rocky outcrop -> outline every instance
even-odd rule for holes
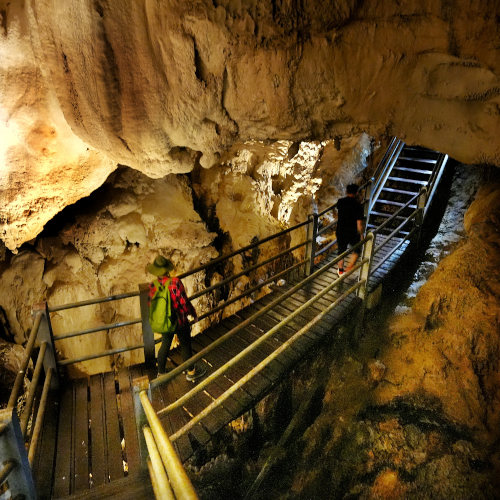
[[[390,343],[384,350],[382,361],[389,366],[385,379],[376,392],[376,401],[384,404],[396,398],[419,392],[440,400],[444,414],[455,424],[468,427],[478,439],[485,439],[489,442],[497,440],[500,423],[500,341],[499,337],[500,271],[500,236],[498,230],[500,218],[500,185],[494,183],[481,189],[466,214],[464,221],[467,237],[463,244],[441,262],[436,270],[417,295],[411,313],[397,318],[391,326]]]
[[[74,1],[56,2],[46,1],[0,2],[0,162],[4,165],[0,173],[0,237],[12,251],[35,236],[60,209],[95,190],[118,164],[127,165],[153,178],[188,172],[198,165],[213,167],[233,145],[250,140],[322,140],[335,138],[338,142],[364,131],[375,137],[396,134],[408,142],[421,144],[447,153],[466,163],[500,163],[500,152],[496,135],[499,123],[498,11],[497,2],[464,0],[447,1],[359,2],[344,0],[332,6],[321,1],[295,2],[244,2],[231,0],[154,2],[146,0],[80,2]]]
[[[344,141],[338,150],[332,141],[310,143],[275,142],[266,144],[255,141],[241,145],[226,154],[221,165],[208,170],[198,169],[190,175],[170,175],[160,179],[152,179],[137,171],[125,167],[117,170],[99,190],[66,210],[50,223],[34,244],[10,258],[0,275],[0,304],[5,310],[17,342],[23,342],[31,325],[31,306],[45,299],[52,306],[137,290],[138,285],[152,280],[144,268],[159,253],[174,261],[178,274],[203,264],[222,253],[227,253],[247,245],[256,238],[263,238],[297,222],[305,220],[316,204],[321,208],[334,202],[343,193],[343,188],[365,169],[372,146],[369,136],[363,134]],[[141,316],[138,298],[56,312],[51,315],[55,336],[117,322],[137,319]],[[59,341],[56,345],[61,359],[81,357],[92,353],[143,343],[140,324]],[[71,374],[99,372],[143,361],[142,350],[77,364]],[[238,257],[230,263],[231,268],[192,275],[183,280],[190,294],[221,279],[221,271],[227,276],[242,269],[243,261]],[[228,285],[228,297],[240,293],[259,278],[257,270],[252,277],[243,276]],[[210,309],[221,297],[210,294],[194,301],[199,314]],[[277,252],[274,243],[258,249],[260,261]],[[225,314],[242,307],[237,301]],[[305,237],[296,231],[297,244]],[[195,333],[214,317],[194,328]]]

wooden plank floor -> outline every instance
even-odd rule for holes
[[[57,431],[53,421],[45,424],[44,435],[48,437],[57,433],[55,461],[45,460],[39,455],[35,462],[35,476],[42,498],[57,498],[88,493],[93,498],[106,497],[106,485],[135,483],[134,478],[142,476],[132,397],[132,379],[145,375],[152,379],[156,371],[140,366],[124,368],[117,374],[105,373],[74,381],[63,388],[59,408]],[[326,336],[334,334],[340,321],[359,304],[359,299],[353,293],[344,302],[311,328],[303,337],[231,396],[222,405],[174,442],[174,447],[183,462],[208,442],[216,432],[254,405],[292,370],[297,362],[311,353],[313,347]],[[358,279],[355,273],[300,314],[265,342],[182,406],[161,418],[166,431],[170,436],[179,430],[196,415],[327,307]],[[337,266],[332,266],[306,287],[296,292],[281,303],[255,320],[232,338],[202,358],[208,373],[212,373],[282,320],[294,312],[309,299],[337,278]],[[193,351],[198,352],[264,307],[281,294],[291,289],[294,284],[293,280],[279,287],[275,286],[272,293],[192,339]],[[162,409],[195,386],[181,374],[166,385],[153,391],[153,405],[156,410]],[[369,287],[373,290],[392,269],[407,246],[406,242],[371,277]],[[374,259],[373,267],[377,265],[397,242],[392,241]],[[173,350],[169,363],[170,368],[181,363],[179,354]],[[331,262],[336,256],[330,256],[321,265]],[[48,485],[51,476],[52,492]]]

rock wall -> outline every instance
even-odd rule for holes
[[[52,221],[35,241],[0,265],[0,306],[5,309],[10,327],[18,344],[23,342],[31,326],[30,306],[45,299],[52,306],[138,290],[138,285],[153,279],[144,269],[159,253],[174,261],[177,275],[194,268],[221,254],[226,254],[279,231],[284,227],[306,220],[314,205],[321,209],[335,202],[343,193],[345,185],[355,179],[367,167],[373,141],[365,134],[343,141],[338,150],[333,141],[302,143],[283,141],[267,143],[253,141],[239,145],[226,154],[221,164],[208,170],[199,168],[189,175],[169,175],[159,179],[152,179],[137,171],[126,167],[120,168],[93,194],[68,208]],[[140,318],[139,298],[129,299],[57,312],[51,315],[54,333],[58,335],[112,323]],[[139,324],[58,341],[59,358],[73,359],[93,353],[142,343],[142,333]],[[74,365],[70,375],[108,371],[114,367],[143,362],[142,349]],[[257,282],[266,272],[260,270],[241,277],[228,285],[224,298],[214,292],[194,301],[199,315],[220,301],[240,293]],[[183,280],[189,293],[193,293],[234,273],[241,271],[245,262],[238,256],[231,260],[223,270],[196,273]],[[303,231],[297,231],[291,237],[259,247],[259,261],[279,252],[278,246],[295,245],[306,239]],[[246,304],[237,302],[223,313],[228,315]],[[212,317],[195,326],[194,333],[216,318]]]
[[[500,164],[500,151],[497,139],[499,124],[498,2],[472,0],[404,2],[343,0],[332,6],[321,1],[262,2],[233,0],[157,2],[153,0],[77,1],[28,0],[21,2],[0,1],[0,164],[0,237],[11,251],[35,237],[56,212],[97,188],[118,164],[127,165],[153,178],[191,171],[195,165],[212,166],[235,144],[250,140],[341,140],[364,131],[372,136],[396,134],[408,142],[421,144],[447,153],[463,162]]]

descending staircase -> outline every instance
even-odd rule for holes
[[[375,192],[371,201],[367,224],[367,229],[372,230],[383,223],[404,206],[424,187],[428,190],[427,200],[430,201],[447,160],[447,155],[421,147],[403,145],[396,152],[386,175],[386,182]],[[381,230],[381,234],[389,234],[417,208],[417,199],[415,199]],[[396,236],[403,237],[407,236],[411,228],[407,226],[397,232]]]

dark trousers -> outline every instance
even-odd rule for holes
[[[162,334],[162,342],[158,354],[158,373],[165,373],[167,358],[174,335],[177,334],[180,345],[180,350],[183,361],[187,361],[192,356],[191,341],[191,328],[189,324],[176,328],[176,331]],[[195,366],[191,366],[188,370],[192,370]]]

